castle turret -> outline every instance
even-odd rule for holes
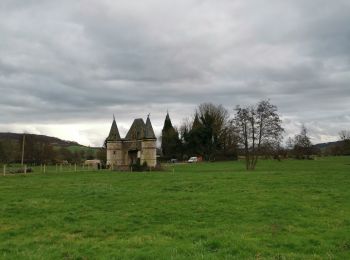
[[[145,128],[145,134],[144,138],[149,139],[156,139],[153,129],[150,119],[150,117],[148,116],[146,121]]]
[[[149,167],[155,167],[157,163],[156,160],[156,138],[149,116],[148,116],[146,121],[145,128],[145,135],[143,140],[142,141],[142,146],[141,163],[142,165],[145,161]]]
[[[123,160],[122,155],[122,142],[115,119],[114,117],[113,120],[109,135],[107,138],[107,165],[111,166],[113,168],[119,165],[121,165]]]
[[[114,117],[113,116],[113,120],[109,135],[107,138],[107,141],[119,141],[121,140],[117,125]]]

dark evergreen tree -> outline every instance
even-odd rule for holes
[[[204,141],[205,137],[205,130],[203,124],[201,123],[197,112],[196,111],[195,116],[193,122],[192,127],[188,133],[186,139],[188,145],[187,146],[187,152],[191,158],[192,155],[193,156],[203,156],[205,143]]]
[[[238,141],[235,133],[233,124],[229,117],[228,111],[221,105],[216,105],[209,103],[204,103],[199,105],[195,112],[193,121],[185,120],[180,128],[181,132],[181,139],[183,143],[183,154],[188,157],[195,156],[201,156],[206,160],[228,160],[237,159],[237,145]]]
[[[194,119],[192,132],[192,137],[195,138],[194,145],[197,153],[203,156],[205,160],[228,159],[234,159],[236,155],[235,151],[237,142],[233,135],[232,126],[229,117],[228,111],[221,105],[215,105],[211,103],[201,103],[199,106]]]
[[[170,118],[169,113],[167,113],[162,131],[162,138],[161,136],[162,141],[161,146],[163,155],[165,159],[176,158],[180,158],[181,156],[181,143],[178,132],[173,126]]]

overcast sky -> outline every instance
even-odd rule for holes
[[[287,135],[295,135],[303,122],[310,131],[314,143],[338,139],[338,132],[343,129],[350,129],[350,0],[268,0],[179,0],[175,1],[161,0],[126,1],[112,0],[0,0],[0,131],[25,132],[50,135],[79,142],[86,145],[100,146],[108,134],[114,112],[122,137],[126,134],[134,118],[145,118],[149,112],[155,131],[159,136],[168,109],[174,125],[179,125],[185,117],[190,117],[197,105],[203,102],[223,104],[231,113],[236,105],[248,105],[267,98],[277,105],[284,122]]]

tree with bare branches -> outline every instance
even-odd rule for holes
[[[345,155],[350,155],[350,131],[348,130],[343,130],[339,132],[339,135],[341,143],[340,145],[342,154]]]
[[[309,136],[308,135],[308,131],[304,124],[301,127],[300,133],[294,136],[294,146],[293,150],[294,154],[297,159],[310,159],[312,154],[314,153],[314,151],[312,143]]]
[[[237,106],[234,121],[239,140],[244,150],[247,170],[254,170],[256,166],[259,156],[262,155],[262,149],[263,145],[280,142],[282,134],[284,130],[281,125],[281,120],[277,112],[277,107],[269,102],[269,100],[262,100],[258,104],[245,107]]]

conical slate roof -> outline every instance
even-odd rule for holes
[[[145,124],[142,118],[137,118],[139,119],[135,119],[127,134],[125,138],[127,140],[135,140],[144,138],[145,126]]]
[[[127,134],[125,138],[125,140],[129,140],[150,139],[156,139],[151,122],[149,117],[148,117],[145,124],[142,118],[136,119],[134,121]]]
[[[146,121],[145,130],[145,138],[150,139],[156,139],[153,129],[149,116],[148,116]]]
[[[114,117],[112,124],[109,135],[107,138],[107,141],[117,141],[121,140],[117,125]]]
[[[201,127],[202,124],[201,123],[199,119],[198,113],[196,112],[192,127],[192,129],[196,129],[200,127]]]

